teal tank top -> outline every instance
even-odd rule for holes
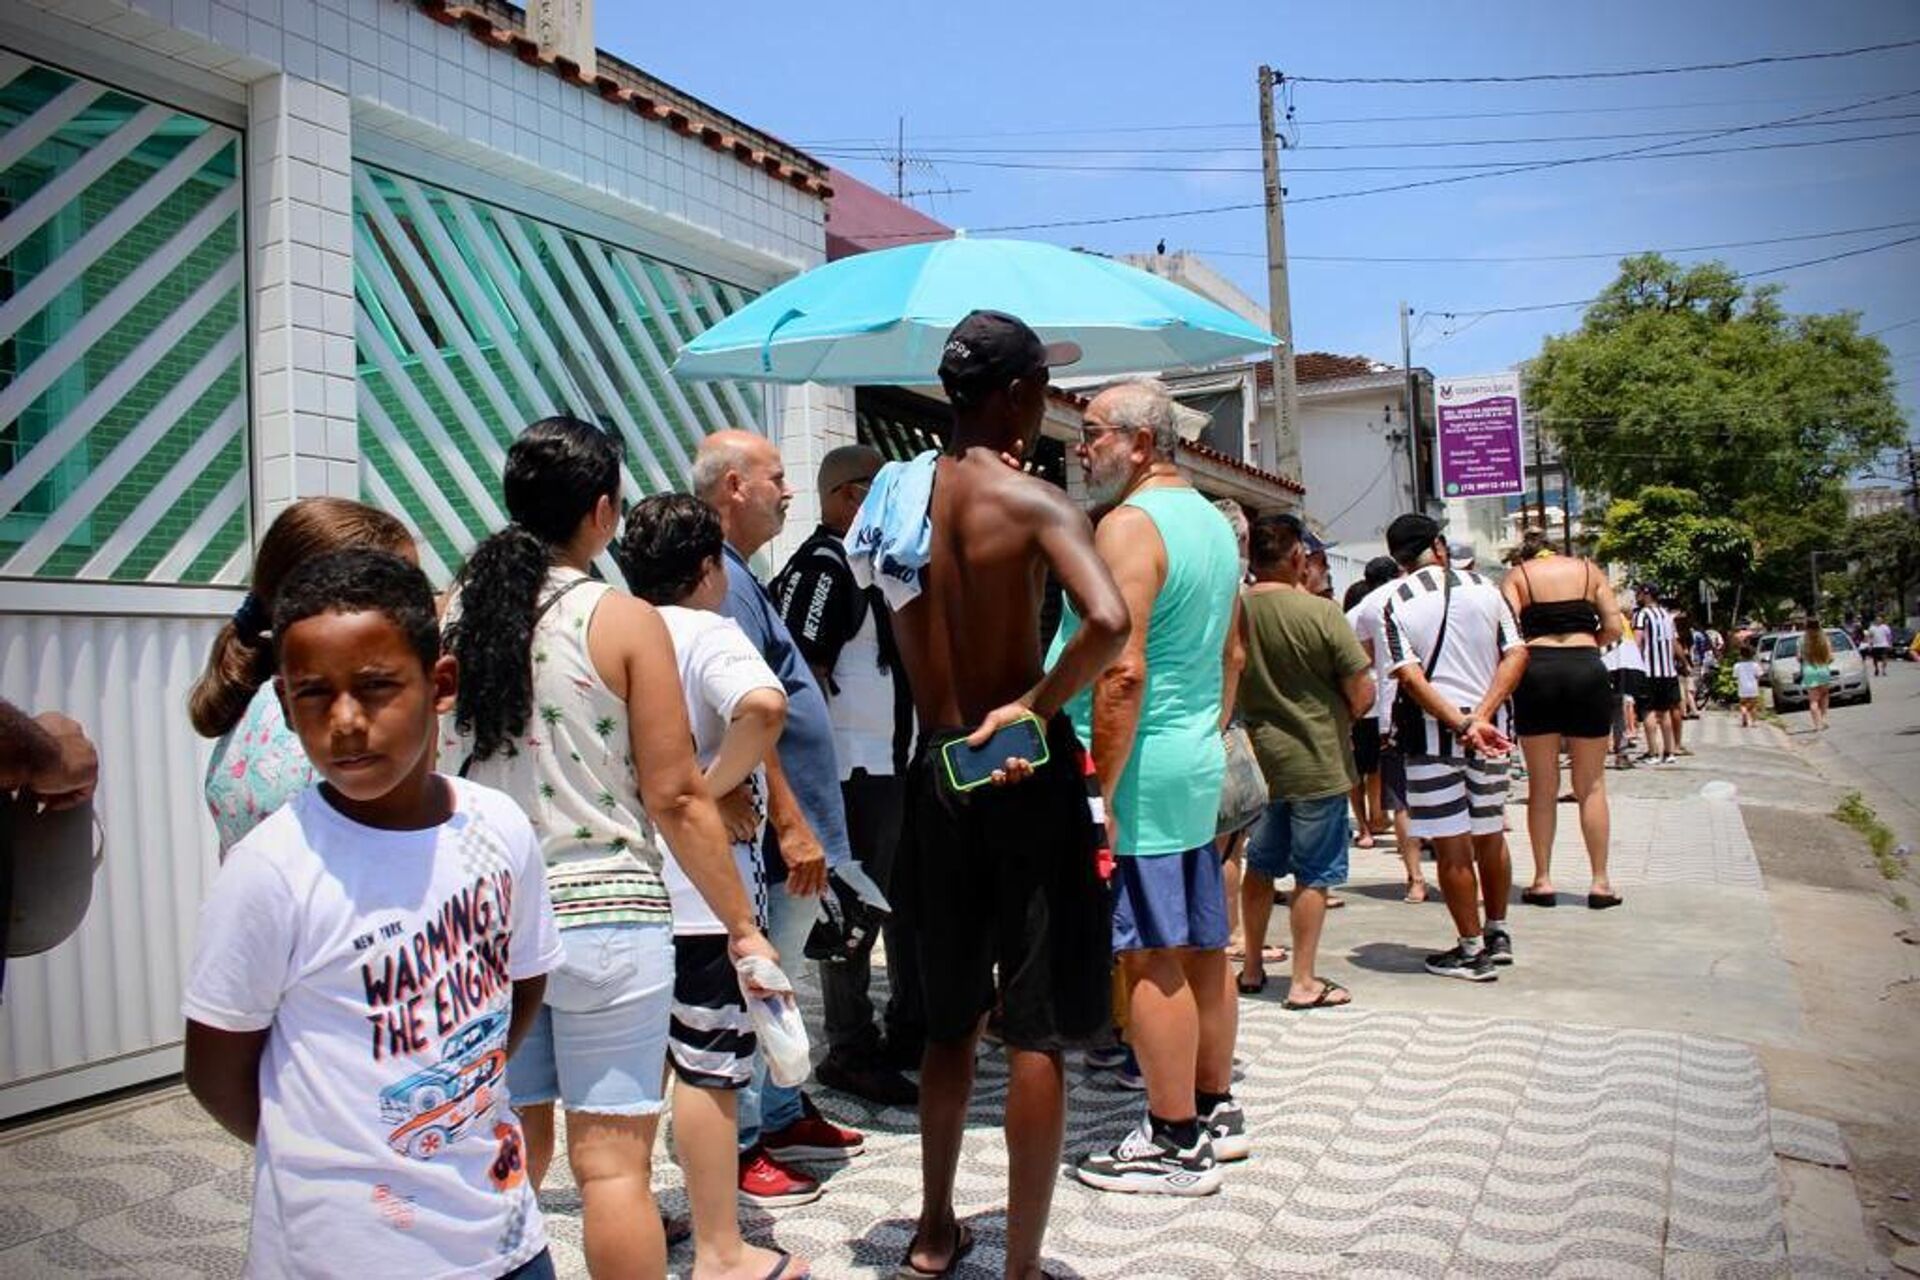
[[[1111,801],[1119,833],[1115,854],[1144,856],[1183,852],[1213,840],[1225,761],[1219,730],[1223,651],[1240,577],[1237,540],[1225,518],[1203,495],[1188,487],[1145,489],[1125,501],[1151,517],[1165,545],[1168,572],[1151,612],[1146,648],[1147,675],[1141,719],[1127,766]],[[1091,690],[1076,696],[1065,708],[1084,744],[1092,741]],[[1050,668],[1080,623],[1069,602],[1046,662]]]

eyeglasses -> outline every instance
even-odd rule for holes
[[[1090,447],[1105,435],[1130,430],[1130,428],[1108,425],[1083,425],[1080,431],[1080,439],[1083,444]]]

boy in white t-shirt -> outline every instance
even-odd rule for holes
[[[674,644],[697,758],[715,797],[745,796],[747,804],[722,803],[740,876],[755,895],[756,916],[764,923],[768,911],[758,854],[766,815],[764,762],[783,731],[788,704],[783,684],[736,622],[720,613],[728,591],[721,526],[711,506],[687,495],[668,494],[646,498],[628,513],[618,553],[634,595],[656,606]],[[738,1091],[751,1083],[758,1043],[722,926],[668,851],[662,868],[673,911],[675,981],[667,1052],[675,1075],[674,1112],[675,1147],[685,1170],[695,1238],[696,1273],[766,1275],[803,1274],[806,1263],[747,1244],[738,1231]],[[790,1201],[799,1204],[819,1197],[817,1188]]]
[[[544,1226],[524,1165],[524,1139],[506,1092],[505,1063],[540,1007],[546,975],[562,957],[537,844],[525,815],[502,793],[433,771],[437,714],[451,706],[457,673],[441,653],[431,590],[418,568],[387,552],[356,550],[321,557],[298,568],[278,590],[272,629],[286,716],[321,780],[254,829],[229,854],[202,909],[198,945],[187,983],[185,1077],[190,1091],[225,1129],[257,1148],[247,1269],[249,1276],[552,1277]]]
[[[1741,644],[1740,659],[1735,665],[1734,670],[1740,709],[1740,724],[1742,728],[1752,727],[1756,720],[1760,693],[1761,667],[1757,660],[1752,642],[1748,641]]]

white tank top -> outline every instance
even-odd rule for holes
[[[640,800],[633,766],[626,704],[601,680],[587,647],[587,631],[594,611],[612,588],[570,567],[550,570],[532,640],[533,706],[525,730],[487,760],[471,762],[465,776],[508,793],[525,810],[539,838],[555,914],[560,927],[622,923],[669,923],[671,918],[660,839]],[[444,763],[456,769],[471,750],[471,742],[456,738]],[[457,595],[446,611],[450,622],[458,615]]]

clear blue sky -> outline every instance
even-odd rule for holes
[[[1606,6],[1374,4],[1362,7],[1212,0],[1180,16],[1135,5],[980,1],[962,6],[860,4],[822,0],[802,6],[755,4],[713,20],[687,9],[668,23],[654,5],[599,4],[598,43],[675,84],[884,188],[892,183],[885,163],[845,153],[892,144],[896,118],[906,116],[907,150],[929,160],[909,173],[909,187],[966,189],[914,202],[948,223],[972,228],[1258,202],[1257,65],[1300,76],[1507,74],[1662,66],[1834,49],[1920,37],[1920,10],[1901,4],[1678,3],[1631,0]],[[1310,256],[1511,256],[1693,246],[1920,220],[1920,97],[1858,108],[1859,124],[1761,130],[1677,146],[1680,150],[1887,133],[1910,136],[1833,145],[1579,166],[1319,203],[1312,196],[1456,172],[1398,167],[1588,155],[1674,139],[1647,137],[1436,148],[1405,143],[1719,129],[1775,121],[1920,87],[1920,47],[1850,59],[1610,82],[1412,87],[1298,84],[1296,148],[1286,155],[1296,346],[1398,360],[1396,305],[1404,297],[1418,312],[1414,359],[1444,375],[1506,367],[1535,353],[1543,335],[1574,326],[1578,308],[1452,321],[1440,314],[1587,297],[1613,276],[1612,259],[1481,264],[1356,264],[1305,261]],[[1016,233],[1114,252],[1167,247],[1200,250],[1260,302],[1266,301],[1262,219],[1258,210]],[[1920,318],[1920,242],[1775,276],[1792,311],[1858,309],[1868,329]],[[1838,238],[1698,253],[1753,271],[1920,233],[1920,226]],[[1887,333],[1910,422],[1920,427],[1920,322]],[[1088,164],[1252,168],[1252,173],[1109,172]],[[983,168],[960,160],[1079,166],[1055,169]],[[1379,172],[1308,172],[1319,165],[1390,165]],[[1472,120],[1432,117],[1487,112],[1542,113]],[[1395,122],[1331,123],[1380,115],[1416,117]]]

